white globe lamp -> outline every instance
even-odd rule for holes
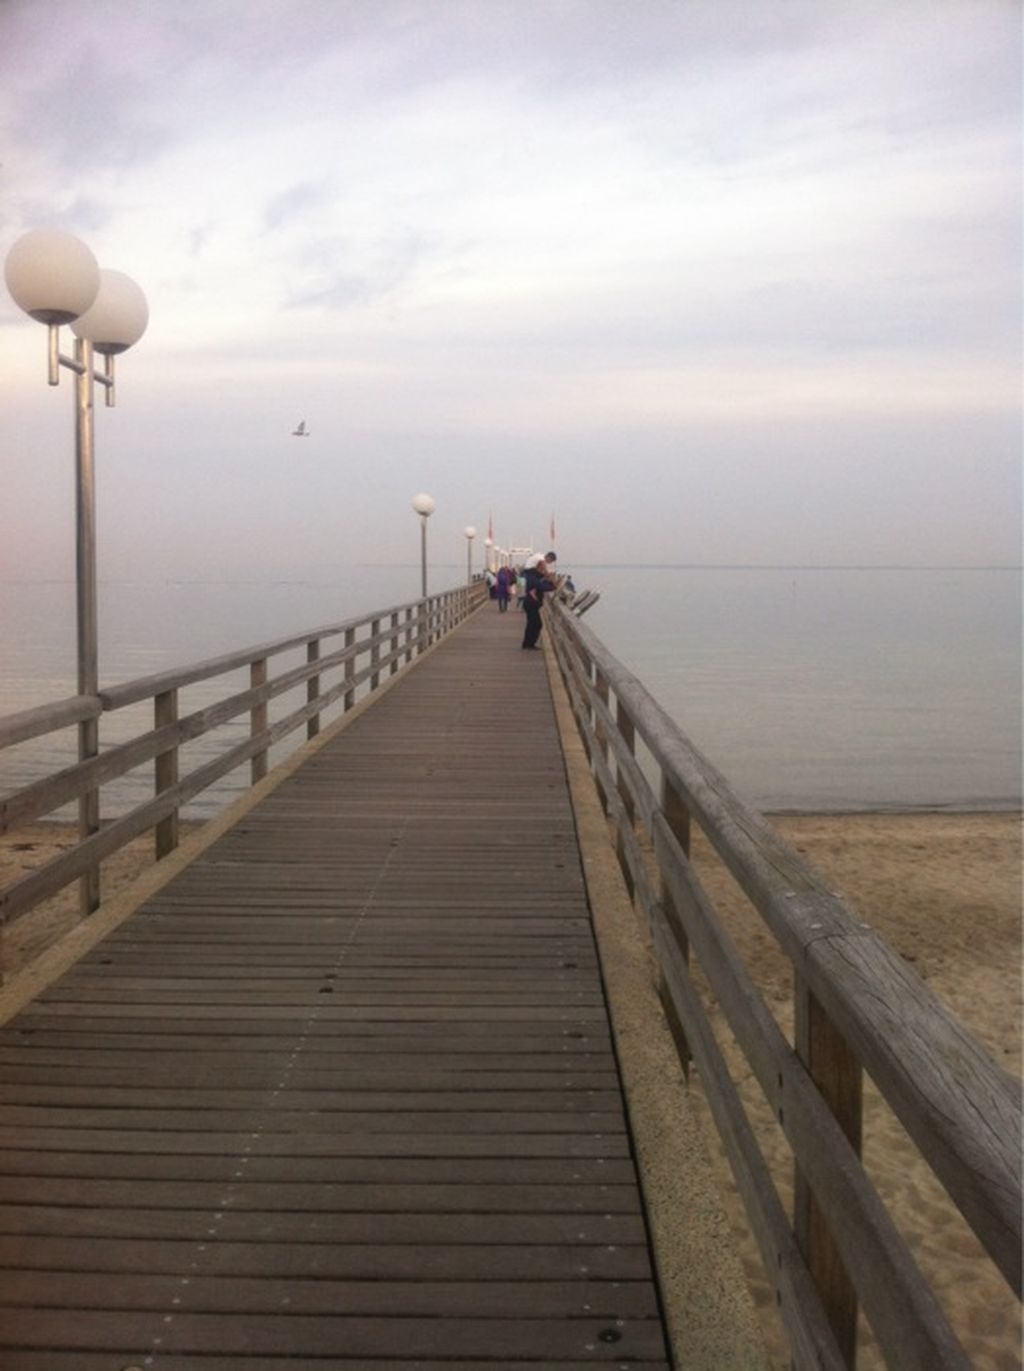
[[[67,324],[87,311],[95,300],[100,287],[100,269],[93,254],[86,244],[72,234],[58,230],[42,229],[28,232],[18,239],[10,249],[5,262],[4,275],[8,290],[17,304],[34,319],[48,325]]]
[[[99,291],[92,305],[79,317],[72,321],[72,331],[78,338],[92,343],[94,350],[104,355],[113,356],[125,351],[142,337],[148,322],[148,306],[143,292],[131,278],[121,272],[105,269],[100,271]]]

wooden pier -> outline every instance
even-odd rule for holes
[[[902,959],[734,791],[645,688],[565,604],[547,609],[549,652],[521,652],[519,616],[491,612],[479,583],[0,719],[0,749],[69,729],[113,724],[104,746],[80,746],[80,761],[0,798],[0,832],[80,803],[80,842],[0,891],[2,929],[74,881],[92,911],[108,856],[150,830],[159,861],[137,906],[106,902],[65,940],[63,975],[37,974],[8,989],[0,1037],[0,1369],[10,1371],[244,1371],[555,1368],[759,1368],[766,1364],[743,1277],[718,1224],[717,1198],[698,1184],[704,1144],[686,1131],[682,1063],[692,1061],[760,1255],[795,1367],[843,1371],[856,1366],[861,1312],[889,1365],[912,1371],[969,1366],[961,1339],[863,1163],[862,1081],[869,1077],[1013,1294],[1021,1290],[1021,1088]],[[792,965],[792,1025],[763,997],[688,854],[695,826]],[[706,1008],[711,993],[792,1154],[794,1198],[787,1205]],[[239,767],[250,768],[251,795],[178,849],[181,807]],[[101,827],[89,822],[95,792],[152,761],[155,794]],[[120,710],[149,701],[154,727],[128,739],[116,733]],[[271,774],[272,750],[299,734],[307,742]]]
[[[7,1371],[227,1371],[234,1368],[362,1367],[667,1366],[665,1339],[543,653],[520,651],[517,616],[477,613],[1,1031],[0,1365]]]

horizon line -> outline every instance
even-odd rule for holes
[[[631,570],[689,570],[798,571],[888,571],[909,572],[932,571],[1024,571],[1024,563],[832,563],[652,562],[572,561],[573,567],[586,569]],[[127,577],[116,576],[100,578],[99,584],[259,584],[289,582],[301,585],[310,581],[310,574],[299,576],[283,571],[277,574],[266,572],[258,575],[244,574],[237,577],[224,577],[167,575]],[[357,562],[338,564],[334,570],[325,566],[312,574],[333,574],[355,569],[415,569],[420,563],[397,561],[393,562]],[[0,585],[46,585],[75,584],[75,576],[5,576],[0,573]],[[459,566],[458,561],[430,563],[435,567]]]

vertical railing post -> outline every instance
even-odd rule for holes
[[[594,730],[597,746],[606,764],[608,757],[608,741],[605,725],[602,719],[595,714],[594,723]],[[607,680],[598,667],[594,667],[594,682],[595,692],[606,707],[609,703],[609,689]],[[599,779],[595,778],[601,804],[606,816],[608,811],[608,797]]]
[[[419,629],[417,647],[417,655],[421,655],[425,652],[428,645],[429,601],[425,597],[420,603],[417,610],[419,617]]]
[[[155,759],[155,789],[157,796],[176,785],[179,779],[179,748],[177,742],[167,750],[158,754]],[[176,806],[174,811],[155,825],[155,856],[158,861],[176,848],[179,841],[179,811]],[[178,722],[178,692],[176,688],[156,695],[154,699],[154,728],[159,729]]]
[[[688,860],[691,848],[691,820],[688,805],[666,774],[661,775],[661,809],[667,824]],[[685,1075],[689,1077],[691,1054],[683,1026],[675,1010],[672,998],[661,976],[659,974],[659,991],[664,1011],[676,1044]],[[660,901],[669,916],[672,929],[684,961],[688,967],[690,958],[689,940],[682,930],[681,921],[667,883],[661,878]]]
[[[617,700],[616,709],[616,722],[618,730],[631,756],[635,756],[635,731],[633,722],[622,702]],[[620,767],[617,779],[617,788],[631,823],[635,821],[635,805],[622,769]]]
[[[591,737],[590,736],[593,723],[593,712],[589,702],[588,692],[592,675],[592,660],[581,644],[577,645],[578,656],[574,654],[567,639],[566,656],[576,681],[582,717],[578,717],[578,728],[588,760],[593,765]]]
[[[318,673],[308,678],[306,694],[307,698],[307,704],[314,704],[320,696],[320,675]],[[314,639],[307,643],[307,664],[313,664],[320,660],[320,639]],[[316,711],[307,721],[307,740],[311,740],[318,735],[320,728],[320,712]]]
[[[860,1063],[798,972],[794,973],[795,1017],[794,1048],[858,1156],[862,1153],[862,1072]],[[856,1294],[824,1216],[799,1166],[795,1169],[794,1228],[798,1244],[816,1286],[846,1365],[852,1369],[856,1363],[858,1304]]]
[[[356,666],[356,654],[346,659],[344,666],[344,678],[348,683],[354,678]],[[355,690],[351,687],[344,693],[344,711],[346,712],[353,708],[355,701]],[[345,632],[345,648],[354,646],[356,639],[356,628],[348,628]]]
[[[79,840],[84,841],[100,829],[100,791],[94,788],[85,792],[79,799]],[[79,904],[81,916],[86,917],[97,909],[101,901],[100,868],[96,862],[84,872],[79,881]],[[83,720],[78,727],[79,750],[78,755],[80,761],[86,761],[98,755],[98,719]]]
[[[254,738],[266,730],[268,723],[268,701],[264,699],[252,706],[250,713],[250,736]],[[253,786],[267,774],[268,758],[267,750],[263,748],[254,754],[251,760],[251,782]],[[250,663],[250,686],[254,689],[266,685],[268,677],[268,664],[265,658]]]
[[[399,613],[396,611],[391,614],[390,620],[392,632],[389,642],[389,655],[392,659],[390,665],[390,674],[395,675],[399,669],[398,657],[399,653]]]
[[[376,668],[380,660],[379,634],[381,621],[374,618],[371,622],[371,634],[370,663],[372,668]],[[370,683],[371,692],[376,690],[379,686],[380,676],[379,670],[371,670]]]
[[[405,658],[406,664],[411,662],[413,655],[414,629],[414,609],[410,606],[405,609]]]
[[[616,699],[616,723],[617,729],[631,756],[635,751],[635,732],[633,724],[622,702]],[[631,898],[634,896],[634,881],[627,859],[624,833],[621,822],[617,829],[616,851],[619,864]],[[617,767],[616,787],[624,808],[626,818],[631,826],[635,820],[635,808],[625,775],[624,768]]]

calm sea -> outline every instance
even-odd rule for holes
[[[765,809],[1015,808],[1021,803],[1021,574],[1013,569],[906,570],[574,567],[576,585],[598,588],[602,598],[585,621],[642,681],[745,798]],[[419,567],[347,568],[333,576],[269,583],[107,583],[100,586],[101,678],[106,685],[411,600],[418,595]],[[0,715],[75,693],[73,584],[0,583]],[[73,759],[73,739],[21,745],[0,756],[0,794]],[[144,797],[151,783],[146,774],[104,791],[105,814]],[[461,567],[431,567],[431,589],[457,585]],[[120,732],[148,727],[148,715],[125,716]],[[245,783],[239,776],[214,799],[220,803]],[[205,800],[190,812],[206,813],[215,801]]]

